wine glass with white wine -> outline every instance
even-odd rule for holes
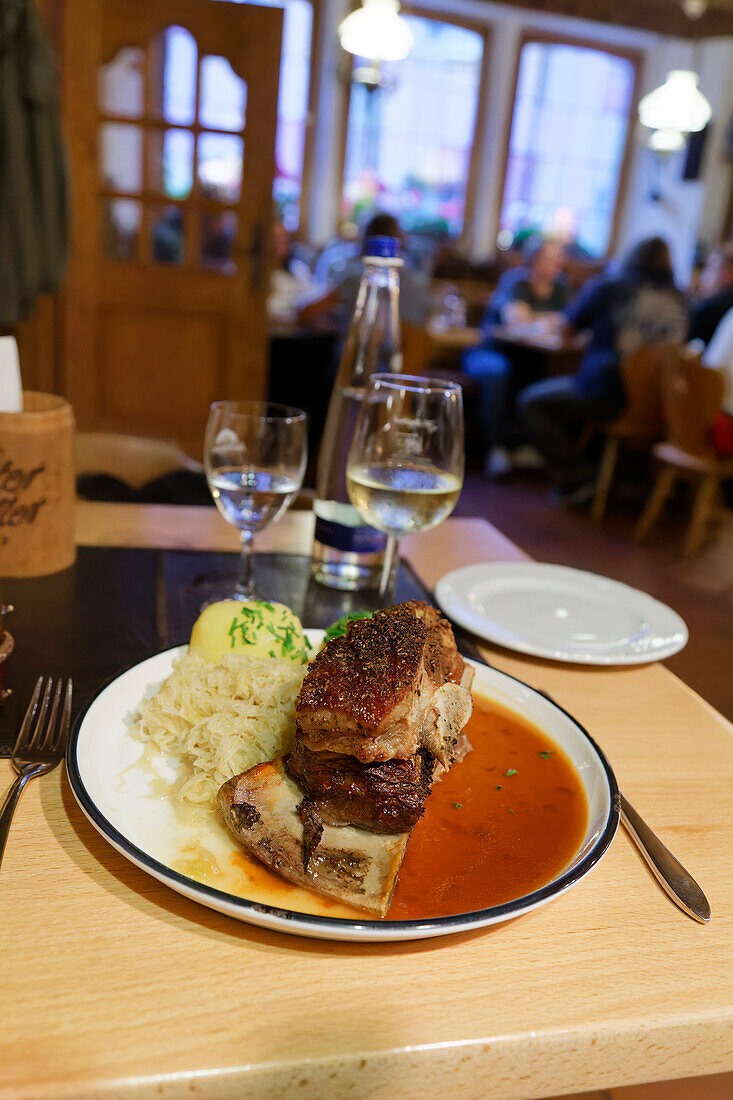
[[[390,537],[380,591],[382,595],[393,589],[398,562],[398,539],[404,535],[427,530],[440,524],[453,510],[460,494],[464,475],[464,436],[462,391],[460,385],[449,381],[396,374],[375,374],[371,378],[363,400],[347,462],[346,479],[350,499],[365,521]]]
[[[306,413],[297,408],[265,401],[217,401],[211,406],[207,424],[204,449],[205,469],[210,490],[219,511],[226,520],[240,531],[242,546],[238,578],[230,598],[251,599],[256,592],[252,572],[253,543],[255,534],[284,513],[302,486],[307,457]]]

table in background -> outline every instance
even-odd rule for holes
[[[544,357],[546,378],[576,373],[589,339],[587,334],[568,335],[546,331],[535,325],[497,325],[492,328],[491,335],[498,345],[505,345],[508,349],[517,348],[539,353]]]
[[[377,945],[308,941],[239,924],[174,893],[126,861],[91,828],[74,801],[62,768],[30,785],[21,804],[0,872],[0,920],[5,1018],[0,1045],[0,1098],[70,1100],[198,1096],[202,1100],[368,1097],[516,1100],[733,1070],[733,993],[730,969],[732,809],[730,725],[660,664],[617,670],[580,668],[523,658],[486,646],[492,664],[547,691],[582,722],[606,749],[624,792],[701,882],[712,904],[713,922],[701,927],[683,916],[655,886],[623,832],[591,875],[550,905],[495,928],[417,943]],[[237,534],[207,509],[83,504],[77,508],[78,542],[99,545],[236,549]],[[522,552],[483,520],[455,519],[426,534],[404,539],[404,554],[429,586],[449,568],[474,561],[522,559]],[[260,536],[260,550],[308,552],[313,517],[292,512]],[[730,1079],[724,1079],[711,1096],[730,1096]],[[1,761],[0,782],[10,782],[9,764]],[[665,1094],[678,1100],[686,1095],[681,1084]]]
[[[492,328],[490,334],[498,344],[539,353],[545,357],[547,377],[575,373],[588,342],[587,334],[564,336],[542,331],[530,325],[524,326],[497,325]],[[479,328],[441,324],[440,318],[431,318],[427,325],[428,335],[437,349],[444,351],[464,351],[479,345],[486,334]]]
[[[462,351],[477,346],[483,338],[482,330],[476,327],[457,325],[447,325],[438,317],[428,319],[426,329],[432,343],[442,350],[455,350]]]

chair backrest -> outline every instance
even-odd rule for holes
[[[401,327],[403,362],[403,373],[417,375],[423,375],[427,373],[430,361],[434,353],[434,347],[426,329],[403,321]]]
[[[722,373],[703,365],[699,356],[682,349],[668,364],[664,378],[664,409],[667,426],[667,440],[682,450],[695,455],[708,455],[712,454],[711,433],[713,422],[721,406],[725,388],[725,380]]]
[[[75,462],[76,474],[106,474],[121,480],[133,489],[139,489],[150,482],[176,470],[184,469],[200,471],[203,467],[184,453],[177,444],[168,441],[115,433],[80,432],[75,435]]]
[[[667,345],[640,348],[625,357],[620,365],[627,405],[615,423],[640,441],[653,442],[664,438],[665,426],[662,397],[662,379],[667,364],[676,353],[676,349]]]

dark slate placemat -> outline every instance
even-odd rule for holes
[[[254,575],[259,597],[283,603],[290,607],[307,628],[326,628],[345,613],[360,610],[376,610],[385,603],[376,592],[349,593],[326,588],[311,579],[311,557],[291,554],[261,554],[254,558]],[[191,627],[202,606],[214,599],[226,597],[232,590],[237,559],[234,555],[177,551],[164,554],[164,586],[167,600],[166,617],[169,633],[167,645],[181,644],[187,641]],[[412,599],[433,600],[430,594],[405,562],[399,570],[394,598],[387,602],[400,602]]]
[[[15,638],[15,649],[6,662],[5,681],[14,693],[0,708],[0,756],[8,756],[38,674],[72,675],[74,679],[74,709],[77,713],[109,679],[161,649],[186,642],[202,605],[231,589],[237,563],[237,555],[186,551],[81,547],[74,567],[49,577],[1,580],[2,599],[16,607],[5,623]],[[381,605],[377,593],[341,593],[311,582],[309,556],[284,554],[256,554],[255,575],[260,597],[289,604],[307,627],[325,628],[347,611],[376,609]],[[432,597],[405,563],[399,570],[394,602]],[[469,655],[475,655],[468,642],[460,648]]]
[[[80,548],[75,565],[50,577],[3,579],[0,585],[3,600],[15,606],[5,621],[15,640],[14,650],[6,662],[5,683],[14,693],[0,708],[0,756],[8,754],[26,708],[36,679],[41,674],[74,676],[74,710],[81,708],[108,679],[160,649],[155,602],[156,551],[123,550],[115,548]]]

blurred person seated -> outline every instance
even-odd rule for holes
[[[398,222],[392,215],[380,213],[371,218],[363,232],[360,255],[347,260],[338,275],[332,277],[326,285],[316,288],[313,295],[300,299],[298,317],[301,322],[309,324],[327,314],[334,314],[345,328],[354,307],[363,270],[362,257],[367,239],[377,236],[386,236],[398,239],[404,249],[404,237]],[[399,311],[401,320],[418,328],[424,326],[430,310],[430,285],[428,275],[412,267],[407,261],[400,271]]]
[[[729,310],[733,309],[733,241],[729,241],[711,252],[700,274],[698,283],[699,299],[691,306],[688,336],[689,341],[700,340],[705,346],[710,343],[719,325]]]
[[[725,377],[725,393],[722,407],[713,426],[713,446],[718,458],[730,457],[733,453],[733,306],[725,315],[716,328],[714,335],[702,357],[703,364],[707,367],[721,371]]]
[[[288,324],[296,321],[298,312],[297,301],[307,291],[311,284],[311,274],[308,265],[294,254],[290,234],[281,222],[276,221],[273,226],[273,254],[274,264],[270,277],[270,286],[267,303],[268,316],[272,321]]]
[[[525,241],[522,252],[523,258],[522,265],[504,272],[490,301],[480,327],[489,339],[493,329],[497,325],[522,325],[539,321],[545,322],[560,314],[568,301],[568,283],[563,271],[564,253],[562,243],[534,234]]]
[[[575,503],[585,503],[593,494],[598,469],[578,452],[578,438],[585,424],[613,419],[624,409],[625,399],[620,367],[621,359],[643,346],[683,343],[688,327],[688,310],[684,296],[675,285],[668,243],[658,236],[637,242],[620,265],[589,282],[564,310],[564,325],[569,332],[591,331],[591,339],[577,374],[544,380],[529,387],[519,395],[519,411],[531,441],[542,456],[560,493]]]
[[[317,256],[313,265],[313,275],[315,283],[321,285],[338,279],[348,262],[360,255],[360,232],[355,222],[347,221],[340,226],[338,236],[330,241],[322,248]]]
[[[544,355],[523,347],[511,348],[493,335],[496,326],[522,326],[530,324],[552,329],[561,323],[561,312],[568,300],[568,285],[562,270],[564,256],[563,245],[534,233],[523,244],[523,265],[504,272],[488,305],[480,327],[485,336],[480,345],[464,353],[461,364],[464,372],[476,380],[479,390],[479,410],[484,433],[487,474],[497,475],[511,468],[512,462],[506,448],[506,428],[510,413],[512,394],[544,373]]]

